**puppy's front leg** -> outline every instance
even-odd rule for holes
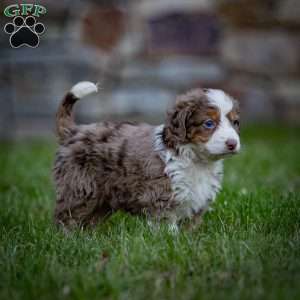
[[[168,224],[168,230],[170,233],[175,235],[178,234],[179,230],[179,228],[176,222],[171,222],[173,223]]]
[[[204,210],[202,209],[200,209],[199,212],[195,213],[189,222],[187,223],[186,228],[186,229],[190,230],[194,230],[200,227],[201,224],[203,219]]]
[[[176,215],[177,214],[172,214],[168,216],[168,230],[170,233],[175,235],[179,233],[178,219]]]

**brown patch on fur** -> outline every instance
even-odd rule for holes
[[[112,123],[100,124],[77,126],[77,133],[63,142],[57,153],[54,168],[54,178],[56,186],[57,198],[55,213],[55,222],[66,226],[95,224],[100,221],[106,216],[119,209],[135,214],[144,214],[162,218],[174,207],[175,203],[172,196],[169,178],[164,175],[164,165],[159,156],[154,152],[151,137],[155,128],[149,125],[114,124]]]
[[[217,126],[219,122],[220,114],[218,108],[210,104],[203,90],[199,89],[195,89],[186,94],[179,97],[177,99],[175,107],[167,116],[167,122],[163,134],[163,138],[165,145],[169,148],[176,148],[179,144],[196,143],[203,143],[207,142]],[[203,122],[211,118],[216,123],[216,127],[213,129],[207,129],[202,126]]]
[[[227,114],[227,118],[229,119],[235,129],[239,134],[240,131],[240,120],[239,122],[240,116],[239,105],[237,101],[235,100],[233,100],[233,109]]]

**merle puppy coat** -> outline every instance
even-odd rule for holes
[[[182,220],[186,219],[190,220],[200,216],[205,212],[221,187],[223,169],[222,162],[225,157],[240,151],[239,126],[239,115],[237,102],[220,90],[206,90],[196,89],[178,97],[173,108],[167,115],[165,124],[158,126],[144,124],[104,122],[88,125],[78,125],[73,122],[72,111],[74,103],[80,98],[97,91],[97,86],[90,82],[80,82],[67,93],[59,107],[56,119],[57,134],[60,146],[57,152],[54,167],[54,176],[57,198],[55,213],[56,223],[69,227],[75,225],[84,226],[98,223],[118,209],[160,220],[165,219],[175,227]]]

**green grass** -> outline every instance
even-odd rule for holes
[[[243,130],[244,152],[226,162],[224,188],[214,205],[214,210],[206,214],[203,225],[193,232],[183,231],[175,236],[169,233],[165,224],[153,231],[142,218],[134,217],[118,213],[94,231],[76,231],[66,236],[53,225],[52,218],[54,203],[54,193],[51,181],[51,166],[56,146],[49,142],[37,141],[0,144],[0,299],[209,299],[300,299],[300,150],[299,129],[257,126]]]

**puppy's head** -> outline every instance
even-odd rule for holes
[[[207,158],[218,159],[228,155],[237,153],[240,149],[239,126],[239,111],[237,102],[221,90],[207,90],[195,89],[186,94],[178,97],[174,109],[168,113],[165,127],[163,133],[163,138],[164,142],[168,148],[178,149],[179,146],[189,144],[199,154]]]

